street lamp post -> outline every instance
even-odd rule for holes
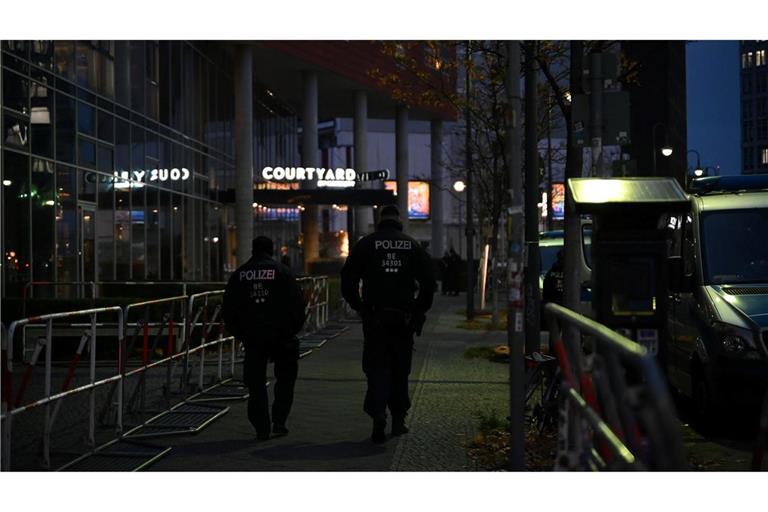
[[[701,176],[705,173],[701,166],[700,159],[700,155],[698,151],[694,149],[690,149],[689,151],[688,149],[686,156],[692,152],[696,154],[697,159],[695,168],[693,170],[695,176]]]
[[[658,175],[657,166],[657,149],[656,142],[657,138],[656,134],[658,127],[664,128],[664,144],[661,148],[661,152],[663,156],[667,157],[671,156],[673,152],[673,148],[667,144],[667,131],[665,126],[662,122],[658,122],[653,125],[652,131],[653,160],[653,175],[656,176]]]

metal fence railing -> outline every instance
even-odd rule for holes
[[[4,345],[4,384],[2,421],[3,439],[2,468],[6,470],[10,469],[12,425],[17,416],[44,408],[42,434],[42,466],[50,468],[51,434],[64,398],[84,393],[88,393],[88,423],[87,442],[89,446],[95,446],[96,412],[95,391],[99,388],[115,382],[119,390],[117,396],[118,401],[116,423],[118,431],[122,430],[122,382],[120,369],[122,361],[122,337],[118,336],[116,349],[117,359],[113,374],[97,380],[97,316],[108,314],[117,316],[118,334],[123,332],[123,309],[115,306],[31,317],[15,321],[9,326]],[[53,339],[53,321],[85,316],[89,318],[90,324],[83,334],[64,374],[59,372],[54,376],[52,356],[54,348]],[[16,330],[31,322],[44,323],[46,335],[40,338],[31,361],[27,364],[20,381],[18,390],[14,395],[13,363],[13,341]],[[70,389],[83,352],[87,348],[89,355],[89,376],[86,384]],[[35,387],[36,396],[30,400],[25,400],[41,352],[44,358],[43,383]],[[54,377],[62,379],[60,391],[54,391]]]
[[[666,383],[656,360],[645,348],[605,326],[556,304],[550,303],[545,306],[550,322],[550,345],[559,362],[562,379],[562,391],[558,435],[558,455],[555,468],[566,470],[679,470],[687,468],[681,437],[681,429]],[[563,324],[569,324],[578,329],[593,345],[590,350],[585,350],[581,344],[570,346],[563,343],[560,330]]]
[[[180,295],[130,304],[43,315],[18,320],[2,331],[2,470],[10,470],[13,451],[26,457],[24,467],[36,465],[28,460],[31,452],[41,454],[40,466],[52,468],[51,446],[64,446],[58,437],[52,442],[53,429],[64,398],[77,400],[77,407],[70,411],[69,403],[64,409],[74,424],[88,418],[86,444],[91,450],[107,436],[120,439],[151,434],[135,434],[140,428],[157,429],[155,419],[168,412],[178,412],[179,403],[192,401],[212,388],[234,380],[238,343],[233,336],[226,337],[221,312],[224,290]],[[304,277],[298,280],[307,300],[307,333],[326,328],[329,316],[328,277]],[[45,329],[29,356],[16,364],[17,372],[14,376],[14,348],[14,340],[24,342],[24,328],[33,324]],[[89,358],[88,375],[84,380],[79,371],[81,357],[87,352]],[[232,385],[228,392],[233,398],[241,397],[242,387]],[[206,354],[217,349],[217,360],[206,363]],[[23,428],[14,436],[12,425],[24,419]],[[80,444],[73,441],[65,450],[71,456]],[[69,442],[72,436],[61,428],[57,434]],[[111,339],[116,341],[108,350],[96,353]],[[27,390],[34,390],[36,396],[28,401],[24,399]],[[228,372],[224,362],[224,352],[229,351]],[[62,380],[61,388],[56,389],[53,382]],[[34,411],[44,411],[40,418]],[[99,389],[98,401],[94,395]]]
[[[298,283],[305,295],[307,319],[305,326],[306,331],[320,330],[325,327],[328,322],[329,316],[329,289],[328,276],[314,276],[310,277],[304,277],[297,279]]]
[[[191,356],[198,353],[196,391],[201,392],[205,389],[204,372],[206,361],[206,348],[212,345],[217,345],[217,358],[215,384],[221,384],[224,380],[224,326],[222,311],[224,290],[218,290],[190,295],[187,306],[187,330],[183,346],[185,354],[183,365],[183,387],[188,390],[191,377]],[[237,343],[233,336],[225,338],[230,344],[229,373],[228,379],[234,378],[237,353]],[[215,338],[215,343],[208,340],[212,334]]]

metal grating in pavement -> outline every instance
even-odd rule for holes
[[[300,346],[302,350],[311,348],[312,349],[321,347],[328,341],[326,337],[312,336],[308,336],[300,340]]]
[[[198,432],[229,411],[229,407],[211,404],[188,403],[184,402],[152,418],[142,425],[128,432],[124,438],[140,438],[172,435],[193,434]]]
[[[191,397],[186,401],[190,403],[230,400],[243,400],[249,398],[249,390],[242,382],[229,380],[210,387]]]
[[[118,440],[107,444],[61,467],[56,471],[118,471],[129,472],[142,470],[170,452],[172,448],[168,447],[122,440]]]

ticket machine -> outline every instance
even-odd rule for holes
[[[661,358],[665,359],[665,351],[659,342],[666,327],[666,317],[668,306],[666,264],[667,251],[666,214],[690,211],[690,200],[674,178],[574,178],[567,181],[576,214],[591,214],[593,218],[592,243],[592,263],[593,307],[595,320],[636,341]]]

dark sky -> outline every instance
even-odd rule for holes
[[[702,166],[720,166],[720,174],[741,174],[740,133],[739,46],[738,41],[698,41],[687,43],[686,55],[687,109],[688,148],[697,150],[700,154]],[[689,166],[696,166],[696,155],[691,152],[688,156]]]

